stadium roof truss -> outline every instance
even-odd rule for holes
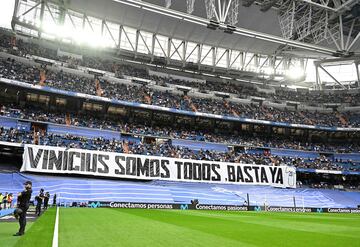
[[[260,54],[215,46],[205,45],[206,37],[204,39],[204,43],[197,43],[185,40],[187,39],[182,40],[171,37],[132,28],[109,20],[96,18],[83,13],[71,10],[59,5],[46,1],[17,0],[14,12],[12,24],[13,29],[32,36],[48,39],[60,39],[65,42],[82,42],[89,45],[96,44],[103,45],[112,48],[125,50],[134,54],[135,58],[139,55],[145,55],[150,56],[153,61],[157,57],[164,58],[166,63],[169,64],[173,61],[179,61],[184,68],[188,62],[195,64],[200,68],[205,65],[214,69],[221,68],[228,70],[236,70],[250,72],[258,76],[270,79],[276,77],[283,77],[290,66],[303,66],[305,59],[300,57]]]
[[[158,3],[158,0],[146,0],[142,1],[132,0],[112,0],[124,4],[134,6],[143,10],[157,13],[186,21],[191,21],[199,25],[204,25],[210,28],[222,30],[226,32],[252,38],[252,39],[272,42],[285,47],[291,49],[298,48],[310,51],[314,54],[319,53],[336,56],[348,56],[351,52],[360,37],[359,33],[360,29],[360,5],[358,0],[246,0],[197,0],[196,8],[200,8],[200,5],[205,4],[205,13],[198,12],[192,15],[177,10],[181,4],[177,3],[177,7],[171,4],[165,6],[172,6],[165,8],[152,2]],[[260,6],[260,12],[266,12],[273,8],[277,14],[281,31],[280,35],[271,35],[264,32],[258,32],[251,28],[246,29],[240,27],[246,18],[254,13],[253,9],[249,9],[249,15],[242,12],[242,19],[239,21],[239,11],[240,1],[242,2],[242,9],[249,7],[254,3]],[[284,47],[279,47],[280,53]],[[185,0],[180,2],[185,5]],[[186,3],[193,2],[188,0]]]
[[[63,1],[55,0],[16,0],[12,23],[12,29],[35,37],[109,47],[132,53],[135,58],[139,56],[148,56],[152,62],[160,57],[167,64],[180,64],[185,69],[187,64],[192,63],[200,70],[203,66],[211,67],[213,71],[220,69],[244,72],[244,79],[277,82],[282,83],[286,81],[286,73],[292,68],[297,67],[303,70],[308,60],[301,54],[297,56],[294,50],[310,52],[306,54],[322,54],[327,57],[332,56],[353,56],[351,51],[360,39],[359,26],[359,18],[349,19],[347,11],[358,0],[280,0],[276,1],[266,0],[242,0],[242,5],[246,7],[254,3],[260,6],[260,10],[265,12],[270,8],[275,8],[280,12],[278,16],[282,37],[277,36],[234,26],[238,21],[239,0],[204,0],[206,13],[204,17],[192,15],[196,7],[195,0],[186,0],[186,13],[171,9],[175,3],[170,0],[163,1],[163,7],[143,1],[131,0],[113,0],[112,3],[121,4],[125,6],[176,20],[175,26],[165,34],[156,29],[151,31],[127,25],[127,21],[116,18],[95,16],[95,12],[70,8]],[[223,39],[227,39],[227,35],[234,35],[241,36],[262,44],[276,44],[277,49],[270,48],[271,53],[265,53],[237,49],[237,43],[230,47],[221,47]],[[175,35],[186,23],[191,25],[202,26],[204,30],[209,30],[209,19],[215,21],[217,31],[211,29],[220,37],[216,43],[207,43],[212,36],[212,32],[206,31],[200,40],[192,41],[191,38],[198,29],[192,29],[180,38]],[[321,88],[320,75],[314,84],[314,88]],[[323,46],[324,42],[335,45],[337,49],[330,48]],[[324,69],[321,65],[315,66],[317,72]],[[342,88],[341,83],[334,78],[336,83]],[[139,22],[144,23],[144,15]],[[357,72],[359,63],[355,62]]]
[[[346,58],[342,58],[324,59],[319,61],[315,61],[316,78],[315,85],[315,89],[322,90],[326,86],[332,85],[334,89],[335,88],[340,89],[345,89],[350,88],[352,82],[340,82],[337,75],[332,71],[328,71],[330,70],[326,68],[330,68],[334,66],[342,66],[346,68],[339,68],[345,70],[351,67],[355,67],[355,71],[357,79],[355,87],[360,89],[360,68],[359,70],[360,62],[360,55],[355,57]],[[324,83],[320,75],[320,70],[325,74],[331,79],[332,83]]]
[[[283,37],[315,44],[334,44],[338,52],[340,52],[344,55],[350,53],[353,47],[360,37],[359,34],[360,27],[359,18],[359,7],[354,7],[353,10],[349,7],[358,3],[358,0],[322,0],[318,1],[312,0],[299,0],[295,1],[281,0],[280,1],[276,1],[279,12],[279,21]]]

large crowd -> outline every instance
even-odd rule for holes
[[[312,151],[319,151],[347,153],[360,151],[360,144],[355,142],[342,144],[330,143],[319,143],[309,142],[299,139],[295,139],[291,136],[282,137],[278,135],[269,137],[263,136],[259,134],[255,136],[251,134],[241,134],[230,131],[219,133],[208,130],[196,130],[183,127],[147,125],[136,123],[129,121],[110,118],[98,117],[94,117],[88,114],[63,113],[55,111],[49,112],[45,111],[41,108],[31,107],[7,105],[0,106],[0,116],[3,116],[34,121],[38,121],[61,124],[65,124],[74,126],[116,131],[125,134],[158,137],[170,139],[181,139],[214,143],[219,143],[250,147],[267,147],[289,149]]]
[[[276,108],[255,104],[242,104],[233,102],[223,99],[200,98],[174,94],[167,91],[156,91],[149,87],[142,85],[127,85],[106,80],[100,79],[101,95],[108,98],[155,105],[172,108],[190,111],[196,111],[222,115],[264,120],[289,123],[318,125],[325,126],[350,126],[355,127],[360,126],[360,119],[359,114],[349,113],[351,112],[339,114],[335,112],[329,113],[325,113],[305,111],[294,111],[286,109],[282,110]],[[80,92],[93,95],[99,95],[94,83],[95,79],[68,73],[63,71],[55,72],[51,70],[47,70],[46,75],[46,85],[52,87],[70,91]],[[0,76],[33,84],[38,84],[40,80],[40,71],[42,68],[26,65],[9,58],[0,60]]]
[[[12,49],[14,45],[9,35],[0,35],[0,47],[7,48],[10,53],[21,56],[34,55],[63,62],[66,67],[76,68],[81,66],[110,72],[114,73],[118,77],[122,77],[125,75],[154,80],[158,85],[165,86],[168,84],[173,84],[186,86],[199,89],[201,92],[218,91],[234,94],[240,98],[246,98],[250,96],[264,97],[276,101],[282,101],[286,100],[290,101],[305,102],[311,105],[322,103],[345,103],[351,106],[360,105],[360,91],[329,92],[317,91],[296,91],[288,89],[279,88],[274,92],[270,90],[266,93],[259,91],[256,87],[249,85],[243,85],[226,82],[205,81],[206,83],[153,76],[149,75],[146,69],[132,66],[113,61],[109,58],[106,59],[94,56],[82,56],[82,59],[77,59],[73,57],[65,56],[59,56],[55,49],[46,48],[35,43],[29,43],[25,42],[21,39],[17,39],[15,43],[16,49]],[[76,51],[76,47],[69,46],[67,49]]]
[[[355,143],[348,145],[321,143],[309,143],[305,141],[279,137],[268,138],[264,136],[242,135],[231,133],[218,133],[181,128],[151,126],[123,121],[116,121],[105,118],[96,118],[85,115],[70,114],[66,118],[64,113],[54,112],[45,112],[41,109],[19,108],[2,106],[0,114],[5,116],[31,120],[118,131],[122,133],[166,137],[167,141],[149,143],[100,138],[88,138],[71,135],[59,135],[43,132],[29,132],[21,130],[0,128],[0,140],[21,143],[30,143],[97,150],[161,156],[189,159],[250,163],[268,165],[290,164],[302,168],[308,168],[334,170],[344,170],[344,163],[348,170],[360,171],[359,164],[355,163],[350,160],[336,160],[323,156],[317,158],[309,159],[281,156],[274,156],[265,152],[261,154],[254,154],[247,152],[245,147],[241,152],[231,148],[226,152],[216,152],[212,150],[203,150],[197,151],[184,147],[173,145],[172,139],[183,139],[231,144],[249,147],[269,147],[316,151],[356,152],[360,150],[359,144]],[[41,79],[41,71],[45,71],[46,76],[45,85],[51,87],[94,95],[100,95],[108,98],[160,106],[190,111],[195,111],[222,115],[289,123],[318,125],[325,126],[343,126],[360,127],[360,115],[355,113],[325,113],[273,108],[256,103],[252,104],[240,104],[225,98],[206,98],[194,97],[184,94],[175,94],[168,91],[158,91],[146,85],[136,84],[127,85],[119,83],[114,80],[100,78],[96,87],[95,78],[79,75],[37,66],[31,66],[9,58],[0,60],[0,77],[13,79],[32,84],[38,84]],[[82,59],[58,55],[56,51],[31,43],[27,43],[19,39],[14,43],[9,36],[1,36],[0,41],[0,47],[5,48],[7,52],[19,56],[35,55],[59,61],[66,67],[75,68],[82,66],[112,72],[119,78],[126,76],[138,77],[151,80],[164,87],[173,84],[198,88],[201,92],[218,91],[234,94],[239,98],[246,98],[250,96],[264,97],[276,101],[289,100],[293,101],[327,103],[345,103],[349,105],[359,105],[360,93],[343,92],[339,98],[337,94],[326,94],[322,92],[299,92],[284,90],[276,90],[276,93],[265,93],[252,86],[247,86],[230,83],[208,81],[204,83],[150,76],[146,69],[118,63],[112,60],[93,56],[82,56]]]
[[[6,129],[0,127],[0,141],[13,142],[25,144],[27,143],[73,148],[79,148],[91,150],[95,150],[126,153],[133,154],[149,155],[187,159],[205,160],[214,161],[242,163],[264,165],[292,165],[301,168],[306,168],[330,170],[341,170],[360,171],[360,165],[349,160],[334,160],[324,156],[320,156],[316,158],[304,158],[285,156],[274,156],[266,152],[260,154],[256,154],[245,151],[237,151],[229,149],[227,152],[221,152],[206,150],[201,150],[197,151],[184,147],[173,145],[171,140],[160,142],[147,143],[141,142],[134,142],[122,140],[109,140],[101,137],[95,138],[89,138],[76,136],[67,134],[63,135],[57,135],[44,132],[28,132],[14,128]]]

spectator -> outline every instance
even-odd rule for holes
[[[11,192],[8,196],[7,202],[8,204],[8,208],[12,208],[13,204],[12,206],[13,199],[13,195]]]
[[[36,202],[37,202],[36,206],[36,210],[35,214],[39,216],[40,216],[41,212],[41,208],[44,198],[44,189],[40,189],[40,190],[39,194],[35,197]]]
[[[0,211],[2,208],[2,204],[4,197],[4,196],[1,192],[0,195]]]
[[[53,199],[53,206],[56,206],[57,204],[57,194],[54,194]]]
[[[48,192],[46,192],[44,196],[44,204],[43,208],[45,211],[48,207],[48,203],[50,198],[50,193]]]
[[[340,117],[337,112],[326,113],[274,108],[259,104],[243,104],[224,99],[222,100],[214,98],[198,98],[194,97],[177,95],[168,91],[158,91],[146,86],[137,84],[127,85],[106,80],[100,78],[99,85],[103,92],[102,96],[113,99],[150,104],[189,111],[197,111],[220,115],[231,116],[279,122],[328,126],[360,126],[360,119],[352,114],[343,112]],[[94,83],[94,79],[64,72],[64,71],[49,71],[47,73],[46,85],[64,90],[96,95],[96,89]],[[18,62],[13,59],[8,59],[5,61],[0,59],[0,73],[3,77],[22,81],[28,83],[34,84],[39,82],[40,67],[32,67]]]
[[[7,209],[8,196],[8,192],[7,191],[3,197],[2,204],[3,202],[3,209]]]

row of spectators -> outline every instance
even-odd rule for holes
[[[0,191],[0,210],[4,209],[8,209],[13,207],[13,201],[14,197],[12,193],[5,192],[3,195]]]
[[[284,100],[302,102],[306,102],[311,105],[316,105],[320,103],[346,103],[350,106],[360,105],[360,91],[347,91],[339,93],[318,91],[303,92],[299,91],[283,90],[276,90],[275,94],[270,95],[270,98],[275,101]]]
[[[190,111],[196,111],[222,115],[289,123],[304,124],[327,126],[348,126],[355,127],[360,126],[360,121],[359,114],[349,112],[345,114],[312,112],[308,111],[294,111],[287,109],[282,110],[271,107],[264,106],[260,106],[256,104],[244,104],[228,101],[224,99],[200,98],[191,97],[184,95],[179,95],[168,92],[156,91],[146,86],[134,85],[127,85],[105,80],[100,80],[101,96],[109,98],[133,102],[137,102]],[[70,91],[80,92],[95,95],[99,95],[99,93],[93,79],[61,71],[55,72],[49,69],[46,73],[46,85],[52,87]],[[29,66],[16,61],[12,59],[0,59],[0,76],[33,84],[39,83],[40,79],[40,68]]]
[[[43,57],[59,61],[66,63],[68,67],[75,68],[79,66],[87,67],[115,73],[118,77],[122,77],[125,75],[154,80],[158,85],[164,86],[168,83],[198,88],[201,92],[216,91],[231,93],[236,95],[241,98],[246,98],[250,96],[264,97],[275,101],[288,100],[293,101],[306,102],[314,106],[314,102],[319,103],[346,103],[352,106],[360,104],[360,92],[352,92],[330,93],[319,91],[296,91],[279,89],[274,93],[266,93],[258,91],[254,86],[247,86],[226,82],[225,83],[208,81],[204,83],[167,78],[163,78],[155,76],[150,76],[145,69],[137,68],[133,66],[121,64],[111,60],[93,56],[82,56],[82,59],[77,59],[73,57],[62,56],[58,56],[57,51],[53,49],[46,48],[33,43],[27,43],[18,38],[14,43],[9,35],[2,35],[0,38],[0,47],[12,48],[16,45],[16,50],[10,49],[11,52],[21,56],[34,55]]]
[[[14,129],[8,129],[0,128],[0,141],[23,143],[27,143],[74,148],[78,148],[94,150],[117,152],[133,154],[150,155],[168,157],[187,159],[203,160],[229,162],[254,164],[263,165],[279,165],[283,164],[292,165],[301,168],[306,168],[330,170],[341,170],[360,171],[360,165],[349,160],[333,160],[324,156],[313,158],[301,158],[286,156],[273,156],[267,152],[260,154],[255,154],[245,151],[237,152],[233,150],[229,150],[226,152],[218,152],[207,150],[203,150],[195,151],[188,148],[172,145],[171,141],[156,142],[152,143],[134,142],[130,142],[122,140],[108,140],[101,137],[97,138],[88,138],[71,135],[60,135],[48,134],[44,132],[40,133],[32,133]]]
[[[228,82],[215,82],[207,81],[206,83],[194,82],[180,80],[170,79],[172,78],[166,80],[166,84],[167,83],[186,86],[195,88],[199,88],[201,92],[217,91],[229,93],[237,95],[237,97],[242,98],[248,98],[249,96],[253,96],[265,98],[275,102],[287,101],[304,102],[307,104],[316,106],[322,103],[346,103],[351,106],[360,105],[360,91],[331,92],[319,91],[296,91],[289,89],[278,89],[274,92],[267,93],[259,91],[255,88],[250,86],[245,86],[232,83]],[[156,81],[161,81],[161,78],[153,77]],[[159,85],[164,85],[164,78],[162,82],[163,83]]]
[[[194,88],[198,88],[202,92],[207,93],[213,91],[224,92],[234,94],[239,98],[247,98],[250,96],[262,97],[275,102],[287,101],[304,102],[307,104],[316,106],[322,103],[345,103],[351,106],[360,105],[360,91],[331,92],[327,91],[297,91],[289,89],[278,89],[274,92],[270,90],[266,93],[258,90],[252,86],[247,86],[226,82],[218,82],[206,81],[205,83],[168,78],[166,79],[154,76],[150,78],[157,82],[158,85],[166,86],[166,83],[191,87]]]
[[[115,120],[111,118],[92,117],[90,114],[67,114],[59,112],[46,112],[41,109],[37,109],[33,107],[16,107],[9,105],[3,105],[0,109],[0,116],[3,116],[34,121],[39,121],[83,127],[117,131],[125,134],[151,136],[175,139],[181,139],[219,143],[230,144],[242,146],[283,148],[288,149],[304,150],[309,151],[322,151],[347,153],[360,151],[360,147],[359,143],[334,144],[328,143],[314,143],[308,142],[298,139],[294,139],[290,136],[286,137],[276,136],[267,137],[263,136],[246,134],[241,134],[229,131],[216,134],[214,131],[208,131],[190,130],[184,127],[180,128],[169,126],[163,127],[132,123],[128,121]]]

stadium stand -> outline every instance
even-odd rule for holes
[[[82,136],[89,137],[95,137],[98,130],[109,130],[126,134],[135,135],[159,137],[188,140],[186,142],[178,140],[178,143],[186,146],[185,143],[191,144],[195,146],[204,144],[199,141],[228,144],[233,144],[258,147],[264,147],[305,150],[310,151],[354,152],[358,152],[359,148],[357,143],[349,144],[340,144],[310,143],[299,140],[291,140],[278,137],[278,139],[271,137],[271,140],[265,137],[243,136],[233,133],[228,133],[218,134],[210,132],[198,131],[194,131],[187,129],[177,129],[166,127],[152,126],[148,126],[141,124],[136,124],[126,121],[117,122],[113,119],[105,119],[90,117],[86,114],[66,114],[59,112],[46,112],[40,108],[28,107],[21,107],[3,105],[0,110],[0,116],[4,116],[0,120],[3,126],[9,128],[17,128],[19,121],[24,120],[28,120],[34,122],[43,122],[60,124],[67,126],[52,125],[50,124],[47,131],[56,134],[79,134],[80,129],[70,127],[74,126],[91,128],[93,129],[83,129]],[[103,131],[102,133],[108,133],[108,139],[117,138],[120,136],[116,133]],[[218,147],[223,150],[223,145]]]
[[[236,85],[231,83],[222,83],[207,81],[205,83],[201,83],[194,81],[181,80],[177,79],[160,77],[155,75],[151,75],[144,69],[137,68],[133,66],[117,63],[108,59],[105,60],[98,57],[83,56],[82,59],[78,59],[67,57],[57,56],[56,51],[46,48],[45,48],[33,43],[30,44],[25,42],[20,38],[17,44],[18,49],[14,52],[15,55],[24,56],[34,55],[54,60],[58,60],[67,64],[75,68],[79,66],[101,70],[118,74],[154,80],[159,85],[165,85],[169,84],[180,85],[198,89],[205,92],[217,91],[235,94],[241,98],[252,96],[268,98],[275,100],[285,100],[312,103],[310,102],[323,103],[346,103],[352,106],[359,105],[359,99],[360,93],[356,91],[352,92],[344,91],[322,93],[324,92],[300,91],[293,91],[289,89],[285,90],[280,88],[275,91],[270,91],[269,95],[263,92],[260,92],[254,87]],[[0,45],[4,48],[12,49],[10,36],[3,34],[1,38],[2,42]]]
[[[58,247],[125,246],[189,247],[238,246],[252,247],[269,246],[296,247],[305,246],[318,247],[359,246],[360,240],[360,0],[164,0],[13,0],[0,2],[0,246]]]
[[[159,181],[145,182],[117,181],[18,174],[15,168],[3,166],[1,175],[2,190],[16,191],[23,180],[30,179],[35,181],[35,188],[46,187],[49,192],[59,194],[63,203],[110,200],[136,202],[187,203],[195,198],[204,204],[244,205],[246,193],[251,195],[251,205],[261,205],[265,203],[281,206],[292,206],[295,197],[306,207],[355,207],[360,199],[357,193],[339,191],[336,186],[345,186],[347,190],[357,190],[357,178],[349,177],[347,182],[337,180],[330,182],[323,177],[317,177],[319,170],[329,175],[333,171],[347,176],[360,173],[360,144],[354,135],[351,142],[344,140],[330,143],[327,139],[315,141],[294,135],[267,135],[260,132],[251,134],[230,130],[218,131],[179,125],[136,122],[129,118],[119,118],[77,111],[35,106],[30,102],[23,103],[0,100],[0,145],[21,144],[35,144],[53,146],[187,159],[217,161],[273,166],[284,165],[295,166],[300,176],[299,188],[289,191],[268,187],[252,186],[218,185]],[[77,99],[80,94],[98,96],[110,102],[117,100],[129,107],[144,107],[142,104],[181,110],[175,113],[206,113],[243,119],[272,121],[271,123],[296,125],[301,124],[317,128],[324,127],[341,127],[345,130],[360,127],[358,90],[348,91],[294,91],[290,89],[252,86],[219,81],[180,79],[176,76],[154,71],[149,68],[120,62],[110,57],[83,55],[79,58],[58,55],[56,50],[32,42],[28,43],[18,37],[15,50],[10,36],[4,33],[0,39],[0,81],[6,93],[7,85],[15,81],[22,91],[25,82],[43,93],[48,89],[57,89],[52,92],[64,95],[69,93]],[[91,187],[91,192],[82,193],[83,189]],[[315,174],[311,179],[307,174]],[[326,108],[328,103],[334,107]]]
[[[124,152],[124,145],[126,145],[128,153],[150,155],[190,159],[219,161],[272,165],[286,164],[301,168],[329,170],[360,171],[360,154],[335,154],[326,156],[316,152],[304,152],[286,149],[271,149],[269,153],[262,149],[253,148],[249,148],[245,151],[236,151],[229,149],[224,145],[199,143],[195,144],[177,140],[173,141],[169,140],[158,143],[142,143],[141,139],[131,138],[111,138],[111,136],[93,137],[87,137],[81,135],[81,131],[76,134],[45,133],[31,132],[14,128],[6,129],[1,126],[0,133],[0,141],[6,142],[27,143],[32,143],[44,145],[57,146],[95,150],[118,152]]]
[[[233,116],[253,119],[268,120],[278,122],[327,126],[348,126],[357,127],[359,123],[355,113],[347,112],[341,112],[331,111],[326,113],[315,111],[290,109],[281,109],[253,102],[249,104],[241,104],[236,101],[231,101],[225,98],[217,97],[211,99],[171,93],[170,88],[165,90],[159,91],[148,85],[136,84],[137,83],[127,84],[117,83],[114,77],[109,76],[100,78],[99,83],[101,91],[97,90],[94,84],[94,78],[76,73],[72,70],[65,71],[61,68],[62,62],[60,67],[55,68],[51,66],[46,67],[46,86],[54,87],[68,91],[78,92],[126,101],[148,104],[188,111],[209,113],[218,115]],[[13,79],[33,84],[38,84],[40,77],[40,64],[32,61],[25,61],[19,57],[7,57],[3,54],[0,66],[0,73],[4,78]],[[126,73],[130,76],[154,80],[156,84],[157,77],[149,77],[144,70],[140,70],[127,66],[119,66],[110,61],[103,64],[111,64],[108,70],[115,74],[120,74],[114,70],[114,66],[122,73]],[[230,84],[220,84],[208,83],[204,86],[210,91],[222,90],[226,92],[235,93],[236,97],[241,98],[243,90],[247,96],[259,96],[264,97],[264,95],[250,95],[257,90],[248,91],[246,88],[240,90],[232,89],[227,90]],[[293,97],[294,92],[279,93],[279,95],[286,94],[285,101],[289,96],[293,99],[301,98],[306,99],[310,102],[320,95],[305,96],[301,93]],[[342,95],[342,98],[346,99],[346,104],[351,106],[356,105],[357,92],[350,94]],[[28,52],[42,56],[44,51],[38,52],[36,48],[33,50],[20,47],[21,55],[27,56]],[[84,65],[98,69],[106,69],[106,68],[94,66],[94,58],[88,62],[84,58]],[[322,100],[319,103],[325,102],[338,103],[331,100],[337,96],[332,96],[324,95]],[[178,84],[188,85],[187,83],[176,80]],[[54,55],[48,55],[47,57],[55,59]],[[272,95],[268,99],[273,100]],[[160,79],[164,82],[164,77]]]

